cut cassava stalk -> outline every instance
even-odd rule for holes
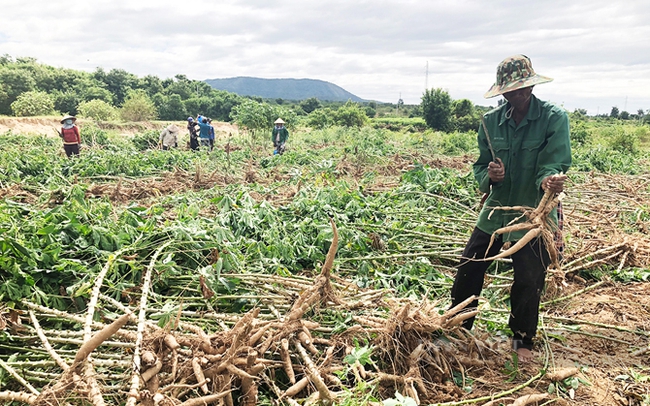
[[[95,278],[95,282],[93,288],[87,308],[87,312],[84,327],[84,341],[88,341],[92,334],[92,329],[94,315],[104,278],[112,266],[115,261],[115,259],[121,257],[123,253],[127,251],[127,249],[121,249],[112,254],[110,254],[106,263],[100,272]]]
[[[0,359],[0,366],[22,385],[29,390],[32,394],[37,395],[39,395],[40,392],[37,390],[30,384],[25,380],[10,366],[7,363]]]
[[[30,318],[38,335],[42,342],[44,347],[48,353],[57,364],[63,371],[67,371],[69,369],[69,365],[64,361],[52,347],[49,342],[42,329],[33,311],[29,311]]]
[[[77,323],[84,324],[87,318],[53,309],[36,304],[23,299],[20,303],[29,308],[37,311],[41,313],[65,320],[71,321]],[[136,337],[132,332],[120,330],[114,333],[117,336],[128,340],[132,340]],[[99,330],[106,328],[106,324],[92,321],[92,327]]]
[[[169,240],[156,249],[150,261],[143,278],[142,294],[140,300],[140,304],[137,329],[133,359],[133,373],[131,379],[131,385],[127,401],[125,406],[135,406],[139,394],[140,384],[140,375],[141,365],[140,356],[142,345],[144,331],[146,323],[147,300],[150,292],[151,278],[154,266],[160,254],[171,244],[173,240]]]
[[[26,403],[30,405],[35,403],[37,397],[36,395],[23,392],[3,391],[0,394],[0,401],[7,402],[19,402]]]

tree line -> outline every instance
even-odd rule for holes
[[[13,58],[6,54],[0,57],[0,115],[33,116],[37,115],[72,114],[103,121],[121,120],[128,121],[161,120],[182,120],[200,113],[218,121],[233,121],[252,130],[268,128],[277,117],[283,117],[291,127],[298,123],[314,128],[323,128],[335,125],[360,127],[367,124],[372,117],[389,117],[422,118],[429,128],[439,131],[477,131],[481,115],[491,107],[476,106],[468,99],[453,100],[447,91],[440,89],[428,89],[424,91],[420,104],[407,106],[400,99],[396,104],[388,103],[323,102],[314,97],[299,101],[287,101],[282,99],[264,100],[260,97],[242,96],[213,88],[205,82],[191,79],[181,73],[165,80],[153,75],[139,77],[122,69],[105,70],[99,66],[93,73],[45,65],[30,57]],[[636,115],[618,111],[615,106],[606,118],[650,122],[650,115],[639,110]],[[587,112],[577,108],[573,115],[585,117]]]

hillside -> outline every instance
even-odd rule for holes
[[[306,79],[267,79],[248,77],[233,77],[235,78],[213,79],[204,80],[214,89],[223,90],[245,96],[257,96],[270,99],[281,98],[287,100],[302,100],[314,97],[322,101],[340,101],[344,102],[350,100],[357,102],[363,102],[364,100],[336,85],[322,80]]]

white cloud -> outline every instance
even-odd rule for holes
[[[520,53],[530,56],[537,72],[556,78],[554,82],[538,87],[535,93],[569,108],[587,108],[590,113],[609,111],[613,105],[633,111],[650,108],[650,9],[643,0],[613,3],[609,0],[542,1],[466,0],[378,0],[372,1],[224,0],[216,3],[199,0],[176,1],[100,0],[51,0],[47,2],[5,0],[0,18],[0,54],[36,57],[39,61],[56,66],[91,71],[100,66],[107,70],[118,68],[143,76],[149,74],[165,78],[180,74],[196,79],[248,76],[272,78],[310,78],[330,81],[365,99],[394,102],[401,96],[408,103],[418,103],[426,85],[448,89],[453,98],[467,98],[480,105],[495,105],[496,99],[485,100],[481,97],[493,82],[497,65],[505,56]],[[429,65],[427,80],[425,65]]]

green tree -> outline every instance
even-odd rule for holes
[[[156,76],[148,75],[138,80],[139,82],[138,87],[146,91],[149,96],[152,97],[158,93],[162,93],[164,89],[163,88],[162,81]]]
[[[429,127],[435,130],[442,131],[448,131],[451,129],[452,101],[448,93],[442,89],[438,88],[439,89],[427,89],[422,97],[421,106],[424,120]]]
[[[452,109],[453,113],[457,118],[465,116],[471,116],[474,112],[474,108],[473,104],[470,100],[466,99],[460,99],[452,101]]]
[[[328,108],[321,108],[313,111],[308,115],[306,121],[308,126],[312,128],[319,129],[323,129],[332,126],[334,123],[333,113],[332,109]]]
[[[348,127],[362,127],[368,123],[369,119],[364,110],[356,103],[349,101],[342,106],[337,109],[334,114],[334,120],[337,125]]]
[[[6,68],[0,69],[0,114],[8,115],[12,114],[11,104],[17,99],[19,95],[28,91],[34,90],[35,84],[34,80],[28,71],[21,70],[10,67]]]
[[[45,92],[39,91],[29,91],[19,95],[15,101],[11,105],[11,109],[16,116],[27,116],[50,115],[54,114],[54,102],[50,96],[50,95]]]
[[[625,111],[622,111],[619,116],[621,120],[628,120],[630,115],[629,112]]]
[[[93,75],[95,79],[105,84],[106,88],[113,96],[113,101],[117,106],[121,106],[125,101],[130,90],[136,89],[139,83],[137,76],[122,69],[112,69],[106,74],[102,68],[98,68]]]
[[[322,106],[321,102],[315,97],[310,97],[312,98],[305,99],[301,101],[300,101],[299,105],[302,110],[306,113],[308,114],[312,112],[317,109],[321,108]]]
[[[162,120],[181,120],[186,118],[188,113],[186,112],[185,107],[180,95],[176,94],[173,94],[167,97],[164,97],[164,103],[157,107],[159,114],[159,118]]]
[[[122,107],[120,110],[120,115],[124,121],[145,121],[154,119],[157,117],[157,113],[155,105],[144,90],[140,89],[141,90],[133,90],[129,91]]]
[[[82,117],[92,118],[92,119],[100,121],[110,121],[115,120],[119,117],[118,111],[115,107],[108,103],[102,100],[96,99],[86,102],[82,102],[77,108],[77,109]]]
[[[71,90],[61,91],[55,90],[49,93],[54,102],[54,107],[56,111],[62,112],[66,112],[75,116],[78,112],[77,107],[81,101],[78,93]]]
[[[480,120],[480,115],[476,113],[473,103],[467,99],[460,99],[452,101],[453,125],[458,131],[465,132],[473,130],[477,130]]]
[[[614,106],[613,106],[610,113],[610,117],[614,118],[618,118],[619,116],[619,111],[618,107]]]
[[[197,89],[194,83],[188,79],[185,75],[176,75],[174,81],[166,87],[165,92],[168,95],[176,94],[180,96],[182,100],[186,100],[192,97],[198,97],[197,93]]]
[[[236,94],[220,90],[211,90],[211,105],[209,110],[212,118],[222,121],[230,121],[231,119],[230,115],[233,108],[241,103],[244,99],[244,98]]]
[[[102,100],[110,104],[113,104],[113,94],[108,90],[93,82],[94,83],[87,86],[79,85],[75,88],[80,96],[81,100],[85,101],[96,100]]]
[[[245,128],[252,132],[253,137],[260,132],[270,129],[275,118],[276,120],[274,111],[269,104],[256,101],[251,99],[247,99],[239,105],[233,108],[231,115],[234,122],[240,126]]]

